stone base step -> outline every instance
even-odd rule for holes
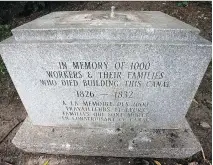
[[[187,122],[182,129],[143,129],[143,128],[136,130],[132,128],[118,129],[88,129],[82,128],[60,127],[56,127],[36,126],[32,124],[28,117],[21,126],[13,140],[13,144],[17,147],[25,151],[29,152],[33,152],[53,154],[79,155],[88,156],[101,156],[124,157],[144,157],[167,158],[184,158],[189,157],[201,150],[201,145],[196,139],[194,135]]]

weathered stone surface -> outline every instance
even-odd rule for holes
[[[125,125],[129,125],[147,128],[180,128],[183,120],[201,80],[211,58],[211,45],[206,41],[201,39],[198,41],[190,44],[183,42],[143,42],[139,41],[135,42],[129,42],[115,41],[110,43],[106,42],[92,41],[89,43],[80,40],[73,43],[61,42],[48,42],[46,43],[38,41],[32,42],[16,42],[12,39],[8,39],[3,45],[2,56],[8,69],[19,94],[32,121],[36,125],[56,126],[71,125],[74,127],[86,127],[90,128],[99,127],[125,127]],[[66,63],[67,69],[60,69],[61,62]],[[141,63],[141,68],[131,69],[132,64],[136,66]],[[147,69],[143,68],[143,64]]]
[[[12,31],[14,36],[2,42],[0,46],[0,52],[12,79],[27,111],[31,122],[27,119],[17,134],[13,141],[15,145],[29,152],[61,153],[66,154],[128,157],[187,157],[200,150],[199,145],[185,120],[185,116],[202,78],[211,59],[211,43],[198,35],[199,30],[160,12],[116,12],[113,18],[109,17],[110,13],[101,11],[94,12],[86,11],[84,12],[59,12],[53,13],[21,26]]]
[[[79,39],[83,40],[87,39],[120,40],[150,40],[159,41],[163,40],[170,41],[174,41],[178,40],[185,41],[189,41],[196,40],[199,32],[199,30],[175,18],[158,11],[115,11],[115,18],[110,18],[110,11],[68,11],[66,12],[54,12],[23,25],[12,30],[13,33],[17,41],[18,40],[24,41],[27,40],[74,40]]]
[[[199,143],[195,138],[191,130],[186,121],[182,124],[185,129],[134,129],[129,127],[124,129],[84,129],[86,128],[77,129],[69,127],[50,127],[36,126],[31,123],[29,119],[26,119],[13,140],[13,143],[18,147],[28,152],[37,152],[53,154],[83,155],[96,156],[130,157],[162,157],[166,158],[170,157],[179,158],[183,158],[188,157],[197,152],[200,151],[201,147]]]
[[[18,125],[16,124],[19,124],[19,121],[16,119],[8,121],[1,121],[0,124],[0,143],[3,141],[14,127]]]

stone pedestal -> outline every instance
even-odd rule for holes
[[[35,152],[54,154],[78,155],[91,156],[101,156],[124,157],[144,157],[167,158],[184,158],[192,156],[195,153],[201,150],[201,146],[195,137],[187,122],[181,123],[183,124],[181,129],[138,129],[136,130],[132,128],[118,129],[102,129],[98,128],[94,129],[77,128],[67,127],[52,127],[36,126],[32,124],[28,117],[24,122],[14,138],[13,143],[19,148],[23,149],[24,151],[36,153]]]
[[[96,156],[135,157],[166,157],[181,158],[190,156],[202,149],[194,136],[185,118],[186,114],[211,59],[211,43],[199,36],[199,30],[161,12],[153,11],[130,11],[126,12],[113,10],[113,14],[107,11],[54,12],[11,30],[14,36],[0,43],[0,52],[10,75],[24,105],[29,117],[23,124],[13,140],[16,146],[28,152],[39,152],[55,154],[62,154]]]

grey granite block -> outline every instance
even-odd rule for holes
[[[156,128],[180,128],[183,120],[194,96],[211,58],[211,46],[208,41],[201,39],[195,42],[189,44],[182,41],[174,42],[143,42],[139,41],[131,42],[114,41],[109,43],[105,41],[94,40],[89,43],[83,41],[69,42],[42,42],[38,41],[32,42],[17,42],[13,39],[9,39],[2,43],[2,56],[12,79],[28,113],[34,125],[56,126],[71,125],[74,127],[85,127],[89,128],[102,127],[106,128],[123,127],[127,124],[133,127]],[[147,69],[131,69],[131,64],[146,64],[151,66]],[[66,62],[68,69],[60,69],[59,62]],[[115,64],[124,64],[123,69],[115,69]],[[82,91],[89,91],[83,96],[77,95]],[[119,98],[118,93],[123,91],[123,96]],[[75,68],[77,63],[83,69]],[[86,70],[86,64],[91,64]],[[96,67],[100,68],[92,68],[92,63]],[[88,73],[92,76],[92,78],[88,77]],[[108,74],[104,78],[102,74]],[[128,98],[126,98],[125,92],[127,92]]]
[[[178,40],[185,41],[189,41],[196,40],[199,32],[199,30],[175,18],[158,11],[116,11],[115,18],[110,18],[110,11],[67,11],[63,12],[54,12],[23,25],[12,30],[13,34],[18,41],[33,40],[71,40],[86,39],[90,40],[93,39],[116,40],[159,40],[174,41]]]
[[[211,59],[211,43],[199,36],[199,30],[161,12],[140,12],[136,11],[126,12],[117,11],[113,14],[107,11],[82,11],[80,12],[55,12],[13,29],[13,37],[0,43],[0,52],[10,75],[30,118],[26,120],[18,132],[13,141],[16,146],[29,152],[56,153],[78,155],[129,157],[172,157],[179,158],[191,156],[202,148],[194,136],[186,121],[185,116],[209,63]]]
[[[32,124],[28,118],[27,118],[17,133],[12,142],[19,148],[23,149],[24,151],[36,153],[35,152],[54,154],[78,155],[91,156],[101,156],[124,157],[137,157],[174,158],[184,158],[189,157],[193,154],[201,150],[200,143],[197,141],[188,124],[186,121],[182,123],[183,125],[182,129],[134,129],[130,127],[123,129],[109,129],[105,128],[99,129],[92,129],[65,127],[52,127],[36,126]]]

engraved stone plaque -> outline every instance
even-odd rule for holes
[[[117,12],[111,17],[109,11],[86,11],[82,12],[55,12],[18,27],[12,30],[14,36],[2,42],[0,52],[16,88],[28,113],[29,117],[24,124],[14,139],[14,143],[19,147],[32,152],[29,142],[26,138],[30,135],[34,142],[34,152],[41,152],[39,146],[49,140],[46,148],[42,149],[42,152],[108,156],[129,156],[178,157],[189,156],[200,150],[200,145],[196,140],[185,118],[188,109],[199,85],[211,58],[211,44],[198,35],[199,30],[160,12]],[[37,138],[32,134],[26,136],[26,130],[33,132],[40,132],[41,136]],[[114,150],[108,145],[106,139],[112,139]],[[178,138],[173,141],[169,140],[171,134],[176,134]],[[89,143],[84,145],[81,138],[88,138]],[[106,143],[106,148],[98,150],[101,143]],[[50,128],[55,128],[57,132],[51,133]],[[63,132],[64,137],[57,137]],[[123,142],[119,143],[120,136]],[[173,148],[174,142],[178,144]],[[119,146],[124,149],[118,150]]]

